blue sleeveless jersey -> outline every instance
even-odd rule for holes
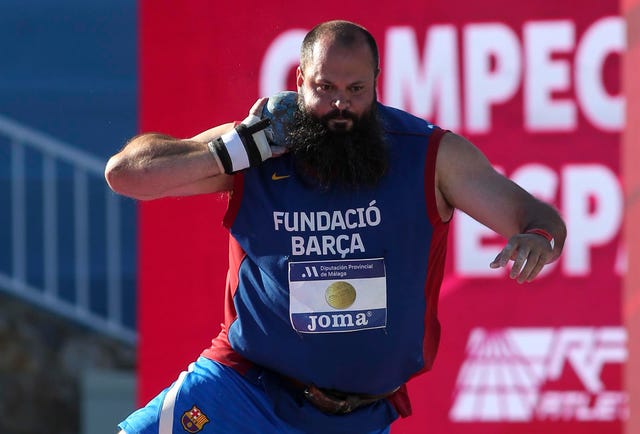
[[[236,175],[225,222],[230,232],[230,265],[227,282],[226,316],[222,331],[203,355],[243,371],[251,363],[265,367],[307,384],[354,393],[379,394],[396,389],[412,377],[430,368],[438,346],[440,328],[437,317],[437,302],[444,266],[448,225],[440,219],[436,208],[434,179],[435,157],[443,130],[405,112],[378,104],[378,110],[390,150],[388,172],[375,187],[356,190],[332,189],[326,191],[312,188],[299,179],[290,154],[268,160],[263,165]]]

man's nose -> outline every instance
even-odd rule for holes
[[[333,99],[332,104],[333,107],[341,111],[347,109],[350,105],[350,100],[343,95],[337,97]]]

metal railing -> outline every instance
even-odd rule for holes
[[[123,198],[111,192],[103,178],[104,162],[69,145],[0,115],[0,149],[0,160],[1,189],[5,190],[0,199],[0,224],[5,227],[0,237],[0,256],[9,255],[0,265],[0,290],[4,290],[41,307],[127,343],[134,344],[137,337],[134,325],[126,323],[123,312],[126,303],[134,298],[133,294],[125,292],[121,253],[123,234],[121,226]]]

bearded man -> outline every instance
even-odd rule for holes
[[[332,21],[317,25],[304,39],[297,75],[297,107],[283,140],[274,144],[268,121],[261,119],[266,99],[258,100],[243,123],[224,124],[184,140],[158,134],[144,134],[133,139],[107,163],[106,178],[113,191],[141,200],[225,191],[232,192],[224,222],[230,233],[225,322],[209,348],[171,386],[119,425],[126,434],[188,432],[217,433],[389,433],[391,422],[412,413],[405,382],[431,368],[439,345],[440,327],[437,316],[438,295],[443,275],[449,223],[457,207],[509,240],[489,267],[503,267],[513,260],[510,277],[521,283],[535,278],[544,266],[559,257],[567,233],[559,213],[495,171],[482,153],[464,138],[402,111],[378,103],[376,96],[379,57],[375,40],[365,28],[347,21]]]

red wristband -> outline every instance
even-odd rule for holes
[[[553,248],[554,240],[553,236],[550,233],[543,229],[538,228],[534,228],[532,229],[526,230],[526,232],[524,233],[530,234],[534,234],[539,235],[543,237],[549,241],[552,245]]]

